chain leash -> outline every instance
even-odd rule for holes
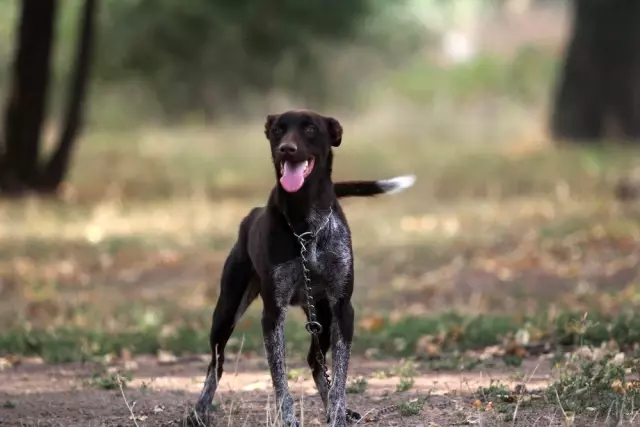
[[[308,254],[308,246],[328,224],[333,213],[331,207],[329,213],[326,217],[325,222],[314,232],[308,231],[297,234],[287,217],[287,221],[300,246],[300,254],[306,301],[308,316],[308,320],[305,325],[307,332],[311,335],[315,345],[316,351],[315,357],[322,370],[327,385],[327,389],[331,389],[331,380],[326,363],[325,358],[321,350],[319,336],[323,332],[323,327],[317,319],[316,309],[311,285],[312,285]]]

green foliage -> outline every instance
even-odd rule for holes
[[[278,89],[321,101],[326,94],[326,83],[322,75],[322,67],[332,63],[331,51],[322,48],[328,44],[356,39],[365,19],[380,7],[369,0],[314,2],[301,3],[293,0],[259,3],[240,0],[213,2],[202,0],[185,3],[169,0],[105,1],[97,72],[104,81],[121,81],[132,79],[146,83],[161,103],[176,112],[202,107],[210,114],[216,114],[219,110],[228,111],[238,107],[246,95]]]
[[[492,381],[488,387],[480,387],[477,389],[476,396],[480,399],[485,402],[504,403],[510,403],[514,401],[511,391],[504,385],[497,381]]]
[[[561,376],[546,391],[546,396],[549,401],[560,403],[565,411],[580,412],[588,410],[601,415],[608,414],[621,417],[625,416],[627,411],[631,411],[635,404],[640,398],[640,389],[637,381],[634,377],[638,360],[633,359],[624,363],[615,363],[613,354],[607,354],[599,360],[592,360],[576,355],[571,355],[565,365],[561,367]]]
[[[92,378],[88,382],[90,386],[102,389],[108,390],[112,390],[117,389],[121,387],[126,388],[128,383],[132,378],[132,374],[129,372],[121,372],[123,373],[111,372],[97,371],[92,374]]]
[[[362,354],[372,348],[380,349],[387,356],[406,356],[415,354],[415,344],[424,334],[440,334],[445,338],[442,347],[447,353],[443,359],[431,362],[429,368],[433,370],[472,370],[480,364],[478,360],[459,356],[461,351],[485,348],[492,345],[500,345],[505,337],[529,323],[543,332],[542,339],[552,345],[578,345],[587,344],[598,346],[604,342],[615,342],[620,348],[629,348],[638,341],[636,332],[640,316],[634,313],[610,316],[593,313],[588,314],[594,321],[586,333],[577,333],[573,320],[582,319],[578,313],[564,313],[550,323],[543,313],[538,319],[517,319],[507,316],[492,315],[467,317],[451,314],[423,317],[407,317],[394,324],[387,321],[381,329],[375,331],[357,330],[358,338],[354,343],[353,354]],[[208,311],[197,314],[198,322],[190,318],[188,324],[176,326],[171,333],[163,334],[160,327],[138,325],[135,331],[110,332],[96,328],[55,328],[50,330],[15,328],[0,333],[0,349],[9,354],[40,356],[49,363],[61,363],[73,361],[88,361],[110,354],[119,354],[124,350],[137,354],[155,354],[161,349],[177,355],[207,352],[207,323],[211,317]],[[242,324],[238,326],[227,348],[232,352],[243,351],[262,351],[262,332],[258,315],[247,314]],[[309,337],[298,319],[287,319],[285,332],[288,354],[305,355],[308,350]],[[411,379],[417,375],[413,361],[408,361],[389,373],[407,379],[405,387],[410,387]],[[401,333],[408,344],[397,348],[393,342]],[[356,379],[353,384],[366,388],[366,379]],[[300,371],[291,371],[290,378],[299,376]],[[483,339],[479,339],[474,331],[480,332]],[[162,323],[166,324],[168,320],[163,318]]]
[[[410,400],[410,401],[401,402],[398,407],[400,414],[404,417],[414,416],[419,415],[426,401],[426,397],[418,397],[420,398]]]
[[[397,384],[396,389],[397,392],[405,392],[409,390],[414,386],[415,380],[411,377],[404,377],[406,378],[401,378],[399,383]]]

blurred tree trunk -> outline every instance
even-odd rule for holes
[[[64,127],[57,148],[43,172],[39,191],[50,192],[55,192],[63,180],[69,168],[72,151],[83,123],[84,102],[87,92],[95,28],[95,19],[97,10],[97,0],[86,0],[79,21],[79,34],[74,67],[69,80],[69,88]]]
[[[557,83],[554,109],[551,120],[551,133],[555,139],[585,142],[591,142],[610,137],[632,140],[640,139],[640,0],[573,0],[573,33],[567,47],[565,62]]]
[[[40,136],[46,110],[47,94],[50,72],[50,62],[56,7],[56,0],[23,0],[10,87],[5,116],[4,142],[0,173],[0,189],[7,194],[19,194],[30,188],[37,186],[38,170],[38,157]]]
[[[56,149],[50,160],[41,166],[39,159],[41,131],[45,121],[50,70],[50,61],[54,38],[54,27],[58,0],[23,0],[9,97],[7,102],[3,150],[0,154],[0,191],[6,195],[17,196],[30,192],[43,193],[54,193],[63,180],[70,164],[70,157],[82,123],[82,115],[89,73],[98,0],[86,0],[79,18],[79,33],[73,69],[69,82],[69,90],[62,132]]]

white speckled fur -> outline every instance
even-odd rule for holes
[[[307,220],[312,230],[320,230],[308,247],[309,267],[313,274],[323,282],[323,287],[332,306],[342,295],[347,276],[351,270],[353,259],[351,249],[350,235],[347,227],[335,213],[323,212],[313,210]],[[327,390],[325,380],[321,373],[314,380],[333,425],[340,427],[340,420],[345,419],[346,405],[346,375],[348,366],[350,347],[343,339],[335,322],[332,328],[332,338],[333,382],[331,390]],[[304,305],[305,300],[303,276],[300,257],[274,267],[273,274],[278,306],[284,311],[293,300]],[[283,414],[287,415],[289,396],[287,385],[286,369],[281,369],[285,364],[284,339],[269,339],[274,360],[269,360],[274,380],[274,387],[279,400],[283,402]],[[313,283],[314,293],[317,289],[317,283]]]
[[[346,277],[350,270],[352,262],[351,242],[348,230],[335,213],[331,213],[328,222],[308,245],[308,251],[309,267],[314,275],[320,278],[324,285],[329,299],[334,300],[341,296]],[[273,277],[276,288],[277,302],[280,307],[287,307],[293,298],[298,301],[304,301],[303,274],[302,276],[301,257],[273,267]],[[319,212],[314,209],[307,220],[313,230],[318,230],[327,220],[326,216],[329,212]]]

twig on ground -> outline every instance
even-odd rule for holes
[[[135,406],[135,401],[132,406],[128,402],[123,389],[123,383],[121,378],[119,374],[116,371],[116,379],[122,396],[125,404],[127,407],[131,415],[131,418],[133,422],[136,427],[139,427],[138,423],[137,423],[135,414],[133,410],[133,406]]]
[[[512,426],[515,426],[518,411],[520,403],[522,402],[523,396],[518,396],[518,397],[514,411],[513,415]],[[539,363],[538,363],[529,377],[529,379],[524,383],[526,388],[526,386],[531,380],[540,365]]]
[[[243,334],[238,352],[236,356],[236,362],[234,371],[234,375],[230,386],[231,390],[235,389],[235,385],[238,374],[239,364],[240,355],[241,355],[244,344],[245,339],[245,335]],[[236,400],[232,400],[230,405],[227,426],[230,427],[233,414],[233,408]]]
[[[564,409],[560,400],[559,395],[556,388],[554,386],[554,390],[557,400],[558,403],[563,415],[563,425],[567,427],[572,426],[575,418],[575,416],[573,413],[569,414],[566,413]]]

